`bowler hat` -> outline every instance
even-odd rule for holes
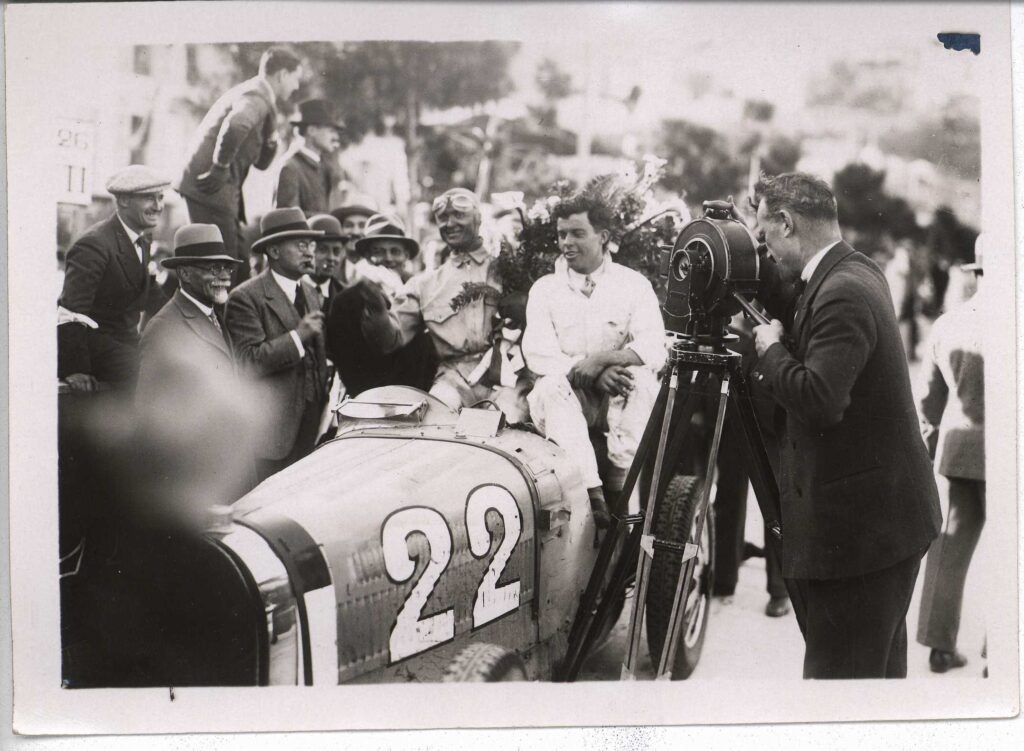
[[[309,218],[309,224],[311,229],[324,232],[325,233],[321,239],[325,241],[342,241],[346,240],[348,236],[343,234],[340,222],[337,218],[329,214],[318,214]]]
[[[161,265],[166,268],[174,268],[199,262],[216,261],[224,261],[238,264],[242,262],[227,253],[223,241],[221,232],[217,226],[210,224],[195,223],[182,226],[174,234],[174,256],[161,260]]]
[[[368,219],[365,230],[365,234],[355,243],[355,252],[363,257],[368,257],[373,241],[383,239],[399,241],[408,251],[410,260],[419,254],[419,244],[414,240],[406,236],[403,224],[397,217],[385,214],[375,214]]]
[[[261,236],[252,243],[252,251],[261,250],[267,245],[279,240],[304,237],[311,238],[321,238],[325,232],[311,229],[302,210],[296,207],[273,209],[260,219]]]
[[[144,165],[131,165],[117,172],[108,179],[106,186],[107,191],[114,195],[137,195],[163,192],[169,186],[171,181],[158,174]]]
[[[328,101],[323,99],[308,99],[299,103],[297,112],[291,119],[292,125],[323,126],[335,127],[340,130],[345,128],[344,122],[339,118],[335,117],[332,104]]]

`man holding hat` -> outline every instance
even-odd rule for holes
[[[298,114],[291,121],[303,143],[282,166],[275,191],[274,206],[279,207],[299,207],[308,215],[327,211],[335,177],[327,161],[340,145],[340,131],[345,127],[340,119],[334,117],[330,102],[322,99],[309,99],[298,104]]]
[[[315,244],[324,232],[311,229],[300,208],[283,208],[269,211],[261,220],[261,237],[253,243],[253,250],[266,253],[268,268],[258,276],[238,286],[228,297],[225,320],[237,361],[254,379],[260,394],[258,402],[267,421],[256,443],[257,471],[260,481],[308,454],[313,448],[320,419],[327,397],[327,373],[324,334],[324,318],[315,288],[302,277],[314,271]]]
[[[979,234],[975,246],[975,263],[961,265],[961,270],[976,274],[978,290],[973,297],[936,319],[930,332],[922,364],[922,374],[926,387],[918,403],[923,437],[933,459],[940,500],[946,518],[941,533],[932,543],[927,555],[916,641],[930,648],[929,665],[932,672],[941,673],[966,665],[967,659],[957,648],[964,589],[969,566],[986,519],[986,492],[984,414],[984,361],[982,339],[987,322],[982,308],[983,272],[982,238]]]
[[[358,273],[355,269],[356,260],[355,245],[359,238],[363,236],[368,219],[377,213],[373,199],[368,196],[354,196],[344,205],[329,212],[341,223],[342,233],[346,238],[345,243],[345,259],[340,268],[337,276],[338,280],[349,285],[358,279]]]
[[[213,223],[220,228],[228,254],[247,262],[236,267],[236,283],[249,276],[248,252],[241,237],[240,223],[245,222],[242,186],[251,167],[264,170],[272,163],[277,148],[276,121],[278,106],[287,102],[300,86],[302,75],[301,61],[293,52],[282,47],[271,47],[261,57],[258,75],[232,88],[217,100],[200,123],[193,140],[187,164],[175,187],[185,199],[191,221]]]
[[[422,329],[401,347],[395,323],[389,318],[389,311],[403,284],[397,270],[420,252],[418,243],[405,235],[403,225],[397,217],[376,213],[367,222],[365,235],[356,242],[356,253],[363,257],[356,264],[359,280],[345,288],[331,305],[327,325],[327,343],[328,351],[348,392],[355,395],[367,389],[385,385],[407,385],[426,390],[431,387],[437,365],[437,359],[431,339]]]
[[[151,232],[159,223],[164,207],[164,192],[170,182],[143,165],[132,165],[112,176],[105,187],[116,199],[115,213],[89,228],[67,251],[65,276],[58,312],[58,377],[64,379],[73,391],[93,391],[100,382],[128,388],[134,387],[138,367],[139,319],[147,300],[149,285],[148,268]]]

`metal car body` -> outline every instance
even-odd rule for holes
[[[424,393],[400,386],[366,391],[352,406],[359,417],[342,420],[337,435],[304,459],[270,478],[235,503],[207,536],[238,567],[239,583],[260,599],[266,618],[257,627],[259,666],[248,673],[260,684],[333,684],[346,682],[437,681],[462,649],[473,643],[496,644],[522,657],[529,678],[548,678],[565,651],[568,634],[598,553],[589,501],[577,470],[555,444],[526,429],[478,429],[468,417],[487,423],[489,415],[457,414]]]

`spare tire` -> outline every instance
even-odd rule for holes
[[[684,614],[672,670],[672,680],[681,680],[690,676],[698,664],[706,632],[714,581],[713,555],[714,541],[714,521],[713,508],[710,504],[703,529],[693,578],[683,602]],[[665,640],[680,567],[680,554],[659,549],[653,559],[646,598],[646,621],[648,645],[652,661],[657,670]],[[656,539],[685,543],[694,529],[696,508],[700,499],[703,480],[693,476],[677,476],[671,480],[656,510],[653,531]]]
[[[527,680],[526,670],[522,660],[518,655],[500,646],[486,643],[471,644],[463,649],[447,667],[442,678],[442,682],[487,682],[518,681]]]

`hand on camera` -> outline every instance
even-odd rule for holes
[[[765,353],[774,343],[783,341],[784,331],[782,323],[778,319],[773,319],[767,324],[759,325],[754,327],[753,331],[755,338],[755,347],[758,357],[762,357]]]

